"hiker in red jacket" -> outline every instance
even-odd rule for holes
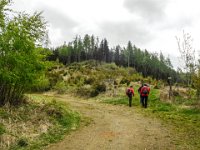
[[[146,84],[143,85],[143,86],[138,89],[140,93],[141,103],[144,108],[148,108],[147,107],[148,96],[150,92],[150,87]]]
[[[129,107],[133,106],[132,105],[132,98],[134,95],[134,91],[133,86],[131,86],[126,90],[126,94],[129,98]]]
[[[140,93],[141,89],[144,85],[143,83],[142,83],[138,90],[138,92],[140,96],[140,103],[142,106],[142,97]]]

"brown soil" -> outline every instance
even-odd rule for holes
[[[79,129],[71,133],[65,137],[63,141],[53,144],[46,148],[46,150],[170,150],[183,149],[176,146],[173,137],[173,135],[169,128],[165,127],[159,120],[146,117],[136,112],[136,108],[132,107],[124,106],[119,106],[99,103],[95,101],[89,100],[81,100],[77,98],[72,97],[68,95],[64,95],[55,97],[70,104],[72,108],[80,113],[84,119],[83,120]],[[90,123],[87,122],[90,121]]]

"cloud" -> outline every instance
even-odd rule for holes
[[[50,40],[52,44],[52,45],[56,46],[60,45],[64,43],[64,41],[71,41],[73,36],[74,36],[74,31],[75,29],[78,25],[79,24],[68,16],[57,9],[54,9],[45,5],[39,7],[41,8],[39,9],[44,10],[43,13],[43,14],[49,25],[49,33],[51,38]]]
[[[52,27],[60,28],[64,30],[71,30],[77,25],[79,24],[65,14],[62,13],[57,10],[50,8],[45,8],[43,13],[47,21],[48,19],[48,22],[52,22],[50,23],[54,26]]]
[[[130,12],[138,15],[144,19],[145,19],[149,22],[152,22],[160,20],[164,18],[165,17],[165,13],[164,9],[167,5],[168,0],[162,0],[164,1],[158,0],[125,0],[124,3],[125,8],[127,8]]]
[[[152,39],[152,35],[150,31],[149,32],[145,25],[138,23],[135,21],[127,21],[125,22],[105,22],[98,27],[100,27],[102,31],[102,35],[103,35],[107,38],[111,45],[116,46],[112,44],[115,43],[117,43],[121,45],[123,45],[126,43],[128,43],[129,39],[133,44],[137,45],[135,46],[145,44],[151,41]]]
[[[178,16],[180,17],[176,17],[172,18],[172,17],[166,19],[165,22],[161,23],[158,29],[162,31],[163,30],[179,31],[180,31],[186,28],[191,27],[194,25],[194,19],[192,17],[182,16]]]

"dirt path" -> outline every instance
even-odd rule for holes
[[[161,124],[158,120],[145,117],[135,112],[134,107],[130,108],[126,106],[119,106],[99,103],[94,101],[90,101],[78,100],[69,96],[65,95],[66,96],[59,97],[59,99],[68,102],[75,110],[79,112],[84,116],[91,118],[93,120],[91,124],[83,126],[78,130],[73,132],[66,136],[64,140],[58,143],[49,146],[46,150],[158,150],[174,150],[178,148],[175,145],[172,136],[169,130]]]

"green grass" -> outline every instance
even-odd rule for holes
[[[109,98],[102,101],[105,103],[116,105],[123,104],[124,105],[128,105],[128,101],[126,97],[119,97],[117,98],[113,98],[115,99],[111,98]]]
[[[65,103],[56,101],[57,100],[54,100],[49,103],[47,103],[45,110],[46,112],[49,116],[52,122],[54,122],[54,127],[49,130],[48,133],[44,134],[43,134],[35,141],[31,143],[30,144],[30,149],[42,149],[40,148],[47,145],[50,143],[54,143],[58,141],[63,139],[64,135],[71,130],[72,130],[76,129],[79,125],[80,121],[80,117],[78,113],[76,112],[71,111],[66,105]]]
[[[18,108],[13,108],[12,113],[13,116],[8,112],[1,108],[0,114],[0,118],[7,118],[7,116],[10,116],[12,120],[16,120],[18,119],[23,123],[29,122],[29,123],[34,119],[37,123],[38,121],[37,120],[44,119],[53,125],[48,128],[47,132],[39,133],[40,135],[35,138],[27,138],[28,136],[25,137],[20,135],[13,135],[17,139],[15,143],[16,144],[11,145],[10,150],[38,150],[43,149],[45,145],[46,146],[51,143],[54,143],[63,139],[64,135],[69,132],[78,128],[80,123],[80,115],[76,112],[70,110],[66,103],[58,101],[55,99],[50,98],[40,95],[30,95],[31,101],[32,102],[25,105],[27,106],[21,106]],[[0,134],[12,134],[10,133],[6,133],[6,127],[2,124],[0,124]],[[43,118],[38,114],[36,119],[36,115],[35,114],[33,118],[32,116],[33,112],[37,112],[41,114]],[[34,127],[36,128],[39,126],[37,125]],[[20,130],[19,127],[18,130]]]
[[[0,136],[4,134],[6,131],[5,127],[1,122],[0,124]]]
[[[161,102],[159,98],[159,91],[153,90],[152,91],[153,93],[149,99],[150,107],[144,111],[141,112],[147,115],[155,116],[163,120],[168,124],[173,126],[174,133],[176,133],[178,137],[180,144],[182,144],[186,143],[191,146],[190,149],[200,149],[200,142],[199,138],[200,134],[200,110],[196,108],[188,107],[183,107],[178,103],[171,103]]]
[[[155,89],[151,89],[148,102],[148,108],[144,109],[140,107],[139,96],[137,92],[138,87],[135,87],[135,95],[133,98],[133,104],[138,112],[143,114],[146,116],[151,117],[155,117],[159,118],[164,121],[165,124],[170,126],[174,132],[174,135],[177,135],[178,142],[176,143],[181,144],[186,144],[190,146],[190,149],[200,149],[200,139],[199,141],[200,133],[200,109],[194,108],[195,107],[181,107],[180,103],[174,102],[176,103],[169,103],[160,101],[159,96],[159,90]],[[118,97],[107,98],[103,100],[102,101],[102,102],[116,105],[124,105],[128,106],[128,100],[127,96],[123,95],[122,95]],[[186,106],[190,104],[194,104],[193,102],[189,102],[189,99],[186,104],[188,104]],[[182,102],[181,104],[185,104],[185,103]],[[179,102],[181,101],[179,98]]]

